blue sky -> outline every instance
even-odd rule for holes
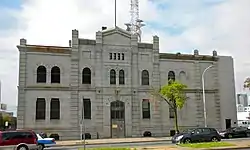
[[[170,52],[193,53],[193,49],[199,49],[201,54],[207,54],[211,55],[213,50],[217,50],[219,55],[232,55],[235,60],[236,85],[237,91],[242,91],[242,83],[247,76],[250,76],[250,68],[249,64],[250,46],[250,0],[153,0],[140,0],[140,18],[145,21],[146,25],[143,29],[143,41],[148,42],[152,42],[152,36],[156,34],[160,37],[160,52]],[[19,42],[19,38],[26,38],[29,44],[35,44],[58,45],[67,46],[70,38],[72,29],[78,29],[82,38],[89,38],[94,39],[96,31],[100,30],[101,26],[112,27],[114,23],[113,6],[113,0],[96,0],[92,1],[82,0],[0,0],[0,71],[0,79],[3,83],[2,94],[3,101],[12,105],[16,105],[17,95],[18,53],[16,46]],[[117,0],[117,22],[119,26],[125,28],[124,23],[130,22],[129,5],[130,0]]]
[[[21,0],[1,0],[0,3],[0,7],[2,8],[6,8],[19,9],[21,6]]]
[[[21,0],[1,0],[0,3],[0,29],[3,30],[7,30],[12,28],[16,28],[17,23],[17,19],[13,15],[11,12],[15,10],[20,10],[21,8]]]

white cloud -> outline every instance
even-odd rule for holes
[[[166,27],[182,27],[183,33],[179,35],[172,35],[165,31],[154,28],[144,27],[143,34],[144,41],[151,41],[153,35],[157,34],[160,38],[161,48],[161,52],[172,52],[182,50],[192,53],[193,49],[199,49],[201,53],[211,54],[213,49],[217,50],[219,54],[231,54],[235,59],[235,68],[237,80],[237,85],[238,89],[246,76],[250,75],[248,64],[250,63],[248,57],[250,53],[250,8],[250,0],[228,0],[208,8],[203,5],[200,0],[190,0],[189,3],[183,3],[183,0],[177,0],[173,1],[167,0],[156,0],[158,1],[140,0],[141,19],[148,21],[152,21],[157,22]],[[15,46],[19,43],[19,39],[23,37],[27,39],[29,44],[43,44],[68,46],[68,41],[71,37],[71,29],[78,29],[80,32],[80,37],[89,38],[95,38],[95,32],[101,29],[101,25],[110,27],[114,25],[114,0],[96,0],[92,1],[84,0],[25,0],[22,5],[22,9],[18,12],[14,11],[12,13],[18,20],[18,26],[12,30],[0,31],[0,71],[0,79],[3,80],[3,98],[5,102],[15,103],[17,93],[16,89],[18,72],[17,68],[18,60],[18,52]],[[130,22],[129,6],[130,0],[117,0],[117,17],[118,25],[124,27],[124,23]],[[156,8],[156,4],[166,3],[170,6],[164,10]]]

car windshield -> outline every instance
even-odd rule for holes
[[[186,130],[185,130],[181,133],[190,133],[195,130],[193,129],[188,129]]]
[[[41,134],[36,134],[39,140],[40,139],[44,139],[39,135]]]
[[[237,129],[234,127],[230,128],[229,128],[224,131],[231,131]]]

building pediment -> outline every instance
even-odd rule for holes
[[[130,45],[130,42],[131,36],[130,32],[127,31],[118,27],[115,28],[106,30],[105,29],[102,33],[103,39],[103,43],[105,44],[122,45]]]

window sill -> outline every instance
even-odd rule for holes
[[[49,83],[52,85],[60,85],[62,83]]]
[[[38,123],[45,123],[47,121],[44,119],[35,119],[35,122]]]
[[[47,82],[36,82],[36,84],[47,84]]]

